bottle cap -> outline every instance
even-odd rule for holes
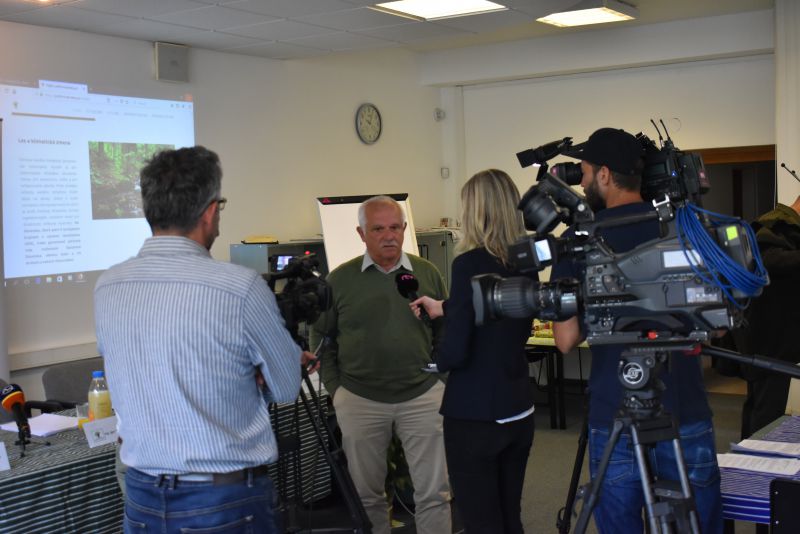
[[[98,371],[93,371],[92,376],[92,378],[103,378],[104,376],[104,371],[100,370]]]

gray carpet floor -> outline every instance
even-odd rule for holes
[[[574,466],[583,414],[583,395],[579,393],[582,388],[567,386],[566,405],[566,429],[551,429],[549,408],[545,404],[547,395],[537,392],[536,429],[534,443],[527,469],[522,504],[522,517],[525,530],[527,534],[558,533],[557,520],[559,512],[564,506]],[[739,441],[741,412],[744,396],[739,393],[710,393],[709,398],[714,414],[715,435],[718,452],[728,452],[731,443]],[[393,534],[415,534],[412,515],[400,507],[395,507],[395,518],[399,521],[392,530]],[[753,534],[757,531],[753,523],[735,522],[735,534]],[[715,385],[711,391],[742,391],[736,383]],[[588,480],[588,459],[584,458],[581,485]],[[324,519],[317,521],[316,526],[338,524],[334,521]],[[594,523],[590,523],[587,532],[597,533]],[[454,532],[463,532],[456,521]],[[574,530],[576,520],[572,517],[571,526]],[[583,503],[579,500],[576,506],[578,511]]]

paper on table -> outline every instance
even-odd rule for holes
[[[77,418],[54,414],[46,413],[28,419],[31,430],[31,435],[39,437],[46,437],[71,428],[77,428]],[[17,432],[18,430],[15,422],[11,422],[0,425],[3,430]]]
[[[774,458],[744,454],[718,454],[717,456],[719,467],[724,468],[729,468],[782,475],[796,475],[800,470],[800,460],[792,458]]]
[[[800,457],[800,443],[793,443],[746,439],[739,443],[731,445],[731,451],[749,451],[757,453],[769,454],[775,456],[779,456],[792,457],[796,458]]]

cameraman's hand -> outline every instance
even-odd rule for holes
[[[308,351],[303,351],[301,355],[301,366],[307,370],[308,374],[312,374],[318,370],[320,366],[320,362],[316,355]]]
[[[418,319],[420,318],[420,307],[424,307],[431,319],[435,319],[444,316],[443,307],[443,301],[434,299],[427,296],[423,296],[413,301],[409,304],[413,312]]]

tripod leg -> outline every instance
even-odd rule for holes
[[[571,526],[571,519],[573,512],[575,501],[577,491],[588,441],[588,414],[585,414],[578,442],[578,446],[573,469],[569,488],[565,505],[559,513],[557,520],[557,526],[559,534],[568,534]]]
[[[595,477],[588,485],[589,492],[586,497],[576,524],[575,533],[581,534],[586,531],[593,510],[600,496],[600,493],[610,459],[625,425],[622,420],[615,419],[607,442]]]
[[[667,416],[656,419],[634,423],[630,429],[640,475],[649,529],[654,533],[687,532],[699,534],[699,519],[697,513],[677,431]],[[676,481],[662,478],[654,479],[651,467],[648,460],[647,452],[652,450],[660,442],[671,443],[680,480]]]
[[[328,448],[335,444],[334,434],[327,421],[316,417],[312,410],[303,388],[301,387],[299,396],[306,411],[326,460],[331,469],[333,477],[337,483],[348,510],[349,514],[354,526],[354,532],[368,534],[372,532],[371,524],[356,489],[347,467],[347,462],[342,449],[338,447],[332,451]],[[319,410],[319,400],[309,379],[307,373],[304,372],[304,381]],[[323,428],[326,432],[323,437]]]
[[[652,477],[645,451],[645,445],[641,443],[636,425],[631,425],[631,432],[632,441],[637,462],[643,491],[646,511],[646,516],[650,526],[650,531],[654,534],[660,532],[669,532],[668,527],[665,521],[669,519],[661,515],[661,523],[662,529],[659,528],[658,516],[656,518],[655,507],[656,500],[652,485]]]
[[[677,438],[673,440],[673,447],[682,489],[684,495],[690,502],[694,502],[692,489],[685,464],[683,452],[680,440]],[[689,510],[689,519],[692,533],[700,533],[699,519],[697,510],[694,508]]]

